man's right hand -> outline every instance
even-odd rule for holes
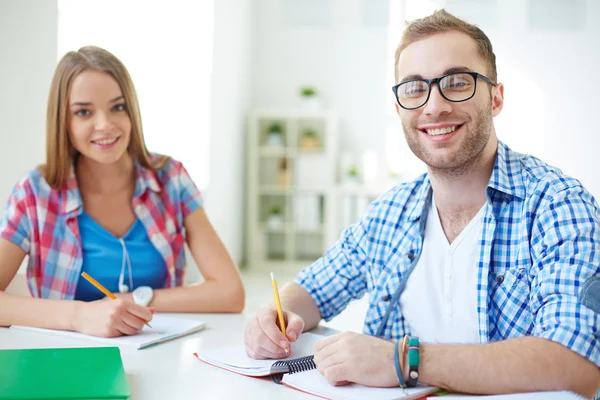
[[[155,310],[138,305],[129,300],[123,299],[105,299],[90,302],[82,302],[78,307],[72,322],[73,330],[84,334],[102,337],[116,337],[124,335],[135,335],[142,329],[145,323],[151,321]]]
[[[276,310],[272,308],[267,307],[262,309],[253,316],[246,325],[244,339],[246,351],[251,358],[258,359],[275,359],[284,358],[290,355],[285,353],[285,349],[290,348],[289,343],[297,340],[304,328],[304,320],[298,315],[291,312],[283,312],[286,328],[287,337],[283,335],[277,323],[278,319]]]

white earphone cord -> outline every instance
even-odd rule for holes
[[[125,266],[127,265],[129,272],[129,286],[128,290],[133,290],[132,268],[131,265],[130,259],[128,253],[124,240],[121,238],[119,238],[119,242],[120,242],[123,250],[122,265],[120,279],[120,286],[121,286],[124,278]]]

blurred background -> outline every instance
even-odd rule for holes
[[[207,214],[233,257],[240,266],[249,292],[248,312],[270,299],[260,293],[269,284],[268,271],[275,271],[286,280],[320,256],[339,236],[344,227],[359,219],[367,204],[392,185],[423,173],[426,169],[407,148],[393,104],[393,55],[406,20],[418,19],[441,7],[481,27],[491,39],[497,58],[499,81],[505,83],[505,108],[495,121],[499,138],[515,150],[535,155],[582,181],[595,197],[600,196],[599,161],[600,137],[589,125],[598,109],[600,57],[600,0],[220,0],[184,1],[0,0],[0,199],[4,204],[12,187],[26,172],[45,160],[45,112],[50,81],[58,60],[68,51],[90,44],[104,47],[122,60],[129,70],[139,95],[145,137],[149,149],[181,160],[204,195]],[[360,327],[362,317],[355,309],[346,328]],[[200,279],[190,258],[190,281]]]

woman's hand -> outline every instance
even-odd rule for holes
[[[84,334],[102,337],[116,337],[124,335],[135,335],[142,329],[145,323],[151,321],[154,313],[153,309],[137,305],[131,301],[124,299],[118,299],[114,300],[106,299],[89,302],[82,302],[78,307],[72,322],[73,330]]]

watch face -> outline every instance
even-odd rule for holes
[[[135,303],[139,305],[146,306],[149,304],[152,299],[153,293],[153,289],[147,286],[137,287],[133,292],[133,298]]]

